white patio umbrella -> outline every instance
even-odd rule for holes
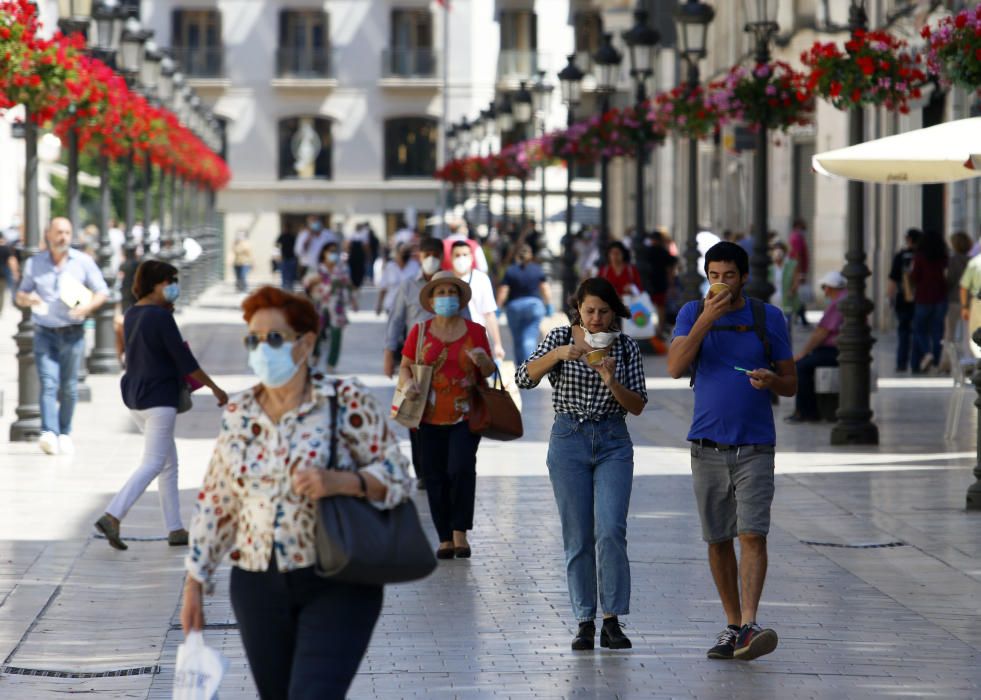
[[[981,117],[954,121],[869,141],[852,146],[818,154],[812,157],[812,168],[820,174],[873,183],[918,185],[922,184],[950,182],[981,176]]]

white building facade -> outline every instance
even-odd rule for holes
[[[217,201],[225,218],[226,240],[239,230],[249,231],[260,269],[273,253],[276,236],[313,213],[347,235],[359,221],[369,221],[380,235],[391,234],[408,213],[411,227],[440,212],[441,186],[431,175],[442,162],[444,104],[449,123],[478,114],[504,90],[517,88],[519,78],[541,67],[553,84],[575,42],[570,5],[564,0],[450,0],[448,12],[437,0],[300,0],[257,2],[253,0],[143,0],[140,13],[145,27],[154,30],[156,43],[170,49],[190,84],[226,125],[226,155],[234,177]],[[564,211],[565,169],[550,168],[548,214]],[[565,113],[557,91],[543,118],[549,129],[565,124]],[[529,182],[529,211],[537,211],[538,185]],[[448,54],[444,52],[444,22],[448,22]],[[521,206],[513,196],[508,208],[516,212]],[[491,203],[495,213],[503,205],[499,197]],[[596,195],[595,181],[585,189]],[[445,90],[443,68],[448,56]]]

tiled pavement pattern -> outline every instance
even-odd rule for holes
[[[826,426],[779,427],[779,478],[770,545],[770,571],[760,619],[780,631],[781,645],[774,655],[752,663],[710,662],[703,655],[722,623],[693,508],[684,436],[692,405],[686,382],[666,380],[662,359],[648,358],[652,406],[630,425],[637,444],[637,468],[628,534],[633,574],[632,614],[625,619],[634,650],[572,654],[568,646],[573,629],[564,581],[559,527],[543,461],[551,414],[547,390],[524,393],[527,438],[516,443],[487,443],[481,447],[473,560],[446,562],[424,583],[388,588],[383,613],[351,698],[783,698],[981,697],[981,516],[961,509],[973,459],[975,412],[967,405],[955,443],[942,441],[943,422],[950,390],[942,379],[884,378],[873,403],[883,442],[878,448],[830,448]],[[106,678],[59,678],[0,673],[0,699],[56,698],[71,694],[117,698],[169,698],[177,644],[182,552],[163,544],[156,493],[147,493],[124,523],[124,536],[139,538],[122,554],[91,536],[90,525],[139,458],[142,441],[129,424],[112,377],[91,377],[94,401],[79,408],[76,458],[42,458],[33,446],[14,444],[0,447],[0,483],[4,483],[0,527],[0,650],[3,667],[80,673],[160,667],[158,673]],[[235,297],[218,290],[179,320],[204,366],[232,390],[246,386]],[[256,697],[227,603],[227,568],[208,604],[206,638],[232,660],[221,698]],[[204,396],[179,423],[182,489],[187,517],[215,434],[217,415]],[[341,369],[359,374],[387,400],[391,384],[377,375],[380,326],[371,314],[360,314],[346,337]],[[0,371],[6,402],[0,428],[5,435],[17,397],[12,358]],[[13,314],[0,316],[0,354],[13,358]],[[852,548],[802,544],[803,540],[831,545],[903,542],[904,547]],[[887,338],[876,347],[883,366],[891,346]],[[419,506],[428,527],[424,497]]]

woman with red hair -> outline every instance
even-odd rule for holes
[[[259,383],[229,401],[192,524],[181,620],[184,631],[203,629],[202,596],[220,562],[228,552],[233,563],[229,594],[260,698],[275,699],[291,697],[344,698],[370,640],[382,603],[382,587],[341,582],[316,575],[315,524],[316,500],[342,495],[364,498],[378,509],[391,509],[410,497],[416,487],[381,407],[357,379],[332,380],[310,371],[308,363],[316,342],[319,318],[310,300],[267,285],[246,298],[242,306],[249,331],[243,340]]]

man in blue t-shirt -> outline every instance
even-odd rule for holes
[[[775,435],[770,392],[789,397],[797,392],[797,376],[786,323],[780,308],[742,296],[749,272],[748,254],[737,244],[720,241],[705,253],[705,270],[710,286],[709,297],[703,302],[689,302],[680,310],[668,356],[668,372],[677,379],[691,369],[695,394],[694,416],[688,439],[691,443],[693,484],[711,571],[729,624],[708,652],[708,658],[749,660],[770,653],[777,647],[777,632],[759,627],[756,616],[767,569],[766,545],[774,487],[774,457]],[[733,540],[739,537],[741,558],[737,563]]]

